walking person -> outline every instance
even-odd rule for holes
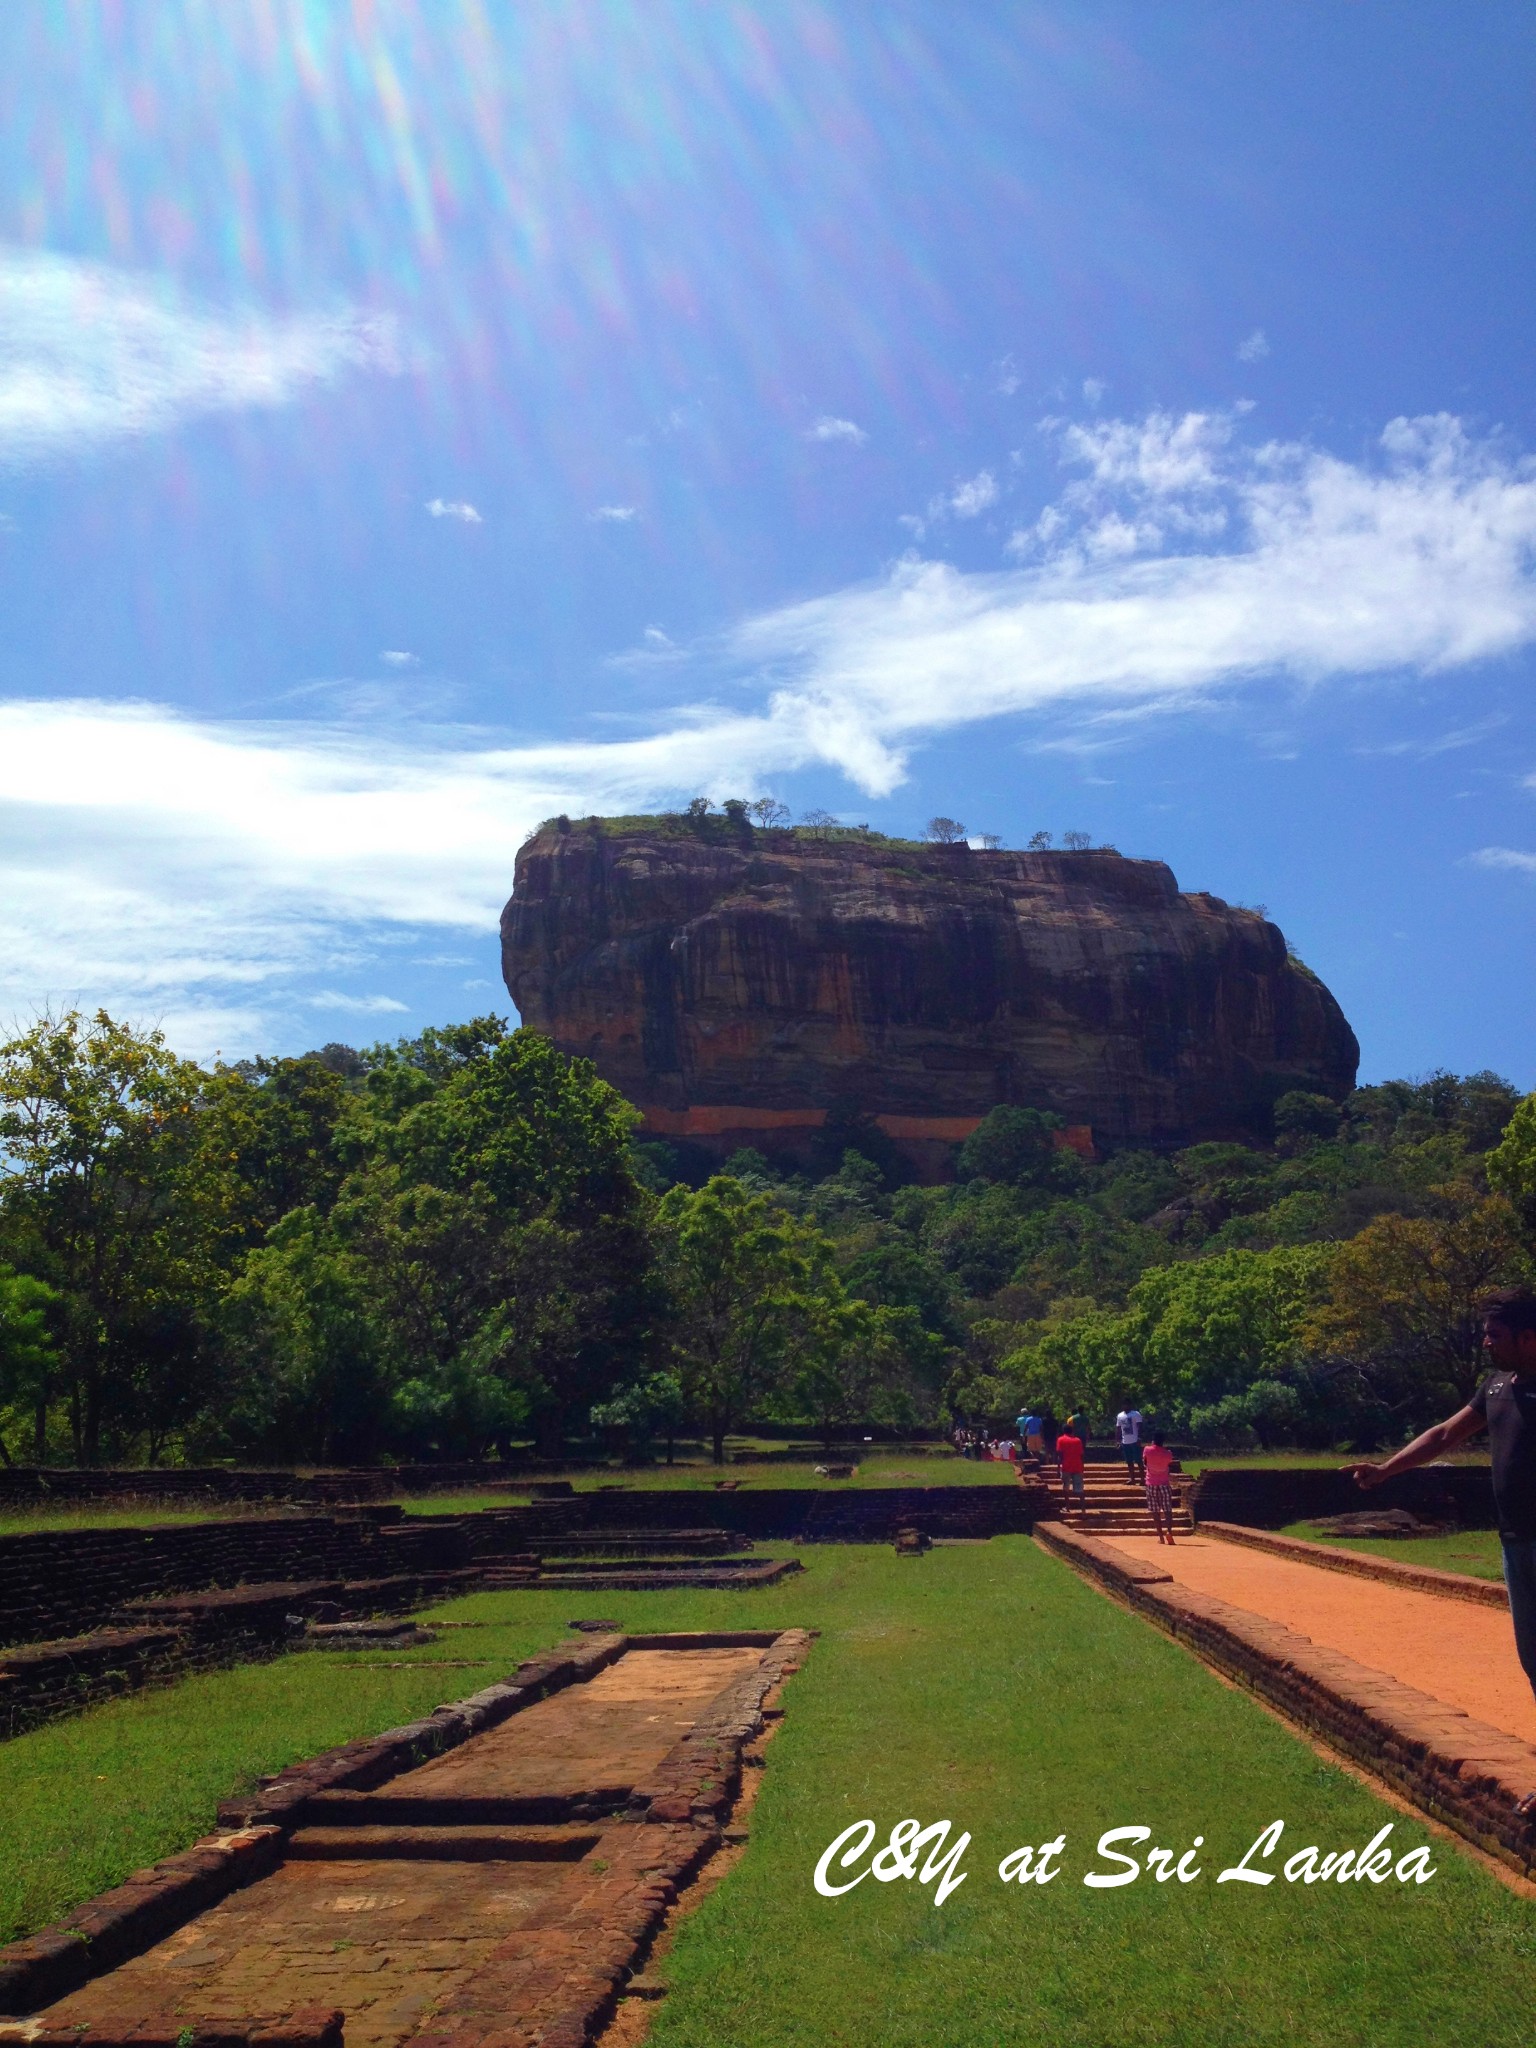
[[[1466,1405],[1381,1462],[1359,1462],[1343,1467],[1366,1490],[1440,1457],[1486,1428],[1490,1439],[1493,1490],[1516,1649],[1522,1666],[1536,1693],[1536,1293],[1522,1288],[1493,1293],[1480,1305],[1483,1318],[1482,1352],[1489,1371]],[[1535,1791],[1520,1802],[1518,1811],[1536,1814]]]
[[[1128,1476],[1133,1482],[1141,1476],[1142,1458],[1141,1434],[1142,1428],[1142,1416],[1140,1410],[1128,1404],[1117,1413],[1115,1420],[1116,1439],[1127,1467]]]
[[[1174,1545],[1171,1474],[1174,1461],[1172,1453],[1164,1447],[1162,1433],[1154,1433],[1143,1453],[1143,1467],[1148,1506],[1160,1543]]]
[[[1064,1510],[1075,1500],[1080,1509],[1086,1507],[1084,1487],[1084,1446],[1082,1440],[1068,1424],[1057,1436],[1056,1451],[1062,1486],[1062,1501]]]

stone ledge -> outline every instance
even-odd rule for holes
[[[1527,1878],[1536,1878],[1536,1824],[1515,1812],[1517,1802],[1536,1788],[1536,1747],[1487,1725],[1404,1683],[1321,1646],[1287,1627],[1171,1581],[1158,1570],[1060,1524],[1036,1530],[1035,1541],[1194,1649],[1201,1659],[1271,1704],[1289,1719],[1383,1780],[1403,1797]]]
[[[1508,1597],[1503,1583],[1426,1566],[1402,1563],[1365,1553],[1344,1550],[1230,1523],[1201,1519],[1200,1533],[1317,1567],[1378,1580],[1414,1590],[1508,1610]]]

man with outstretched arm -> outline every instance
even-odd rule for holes
[[[1357,1463],[1343,1468],[1367,1489],[1442,1456],[1486,1428],[1490,1439],[1493,1489],[1516,1647],[1524,1671],[1536,1692],[1536,1292],[1509,1288],[1483,1301],[1483,1356],[1490,1369],[1468,1404],[1380,1463]],[[1519,1802],[1521,1812],[1536,1812],[1536,1792]]]

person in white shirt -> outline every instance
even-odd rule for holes
[[[1141,1411],[1128,1405],[1116,1413],[1115,1424],[1117,1440],[1130,1477],[1135,1481],[1140,1477],[1142,1468],[1142,1453],[1141,1440],[1142,1420]]]

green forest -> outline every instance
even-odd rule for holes
[[[1083,1409],[1099,1424],[1131,1398],[1179,1439],[1213,1447],[1374,1447],[1401,1439],[1467,1397],[1480,1376],[1477,1304],[1486,1291],[1536,1276],[1536,1103],[1493,1074],[1433,1076],[1357,1089],[1343,1104],[1302,1092],[1278,1099],[1271,1144],[1202,1143],[1168,1155],[1126,1149],[1089,1161],[1058,1144],[1059,1118],[999,1107],[958,1151],[952,1184],[916,1187],[878,1128],[852,1112],[829,1117],[814,1170],[789,1174],[748,1150],[715,1169],[687,1148],[639,1140],[637,1113],[585,1063],[491,1016],[386,1045],[204,1067],[175,1055],[159,1033],[73,1012],[40,1019],[0,1047],[0,1461],[6,1463],[401,1462],[594,1449],[645,1459],[697,1438],[718,1458],[747,1425],[795,1427],[828,1442],[859,1429],[924,1433],[963,1422],[1009,1424],[1022,1404]]]

